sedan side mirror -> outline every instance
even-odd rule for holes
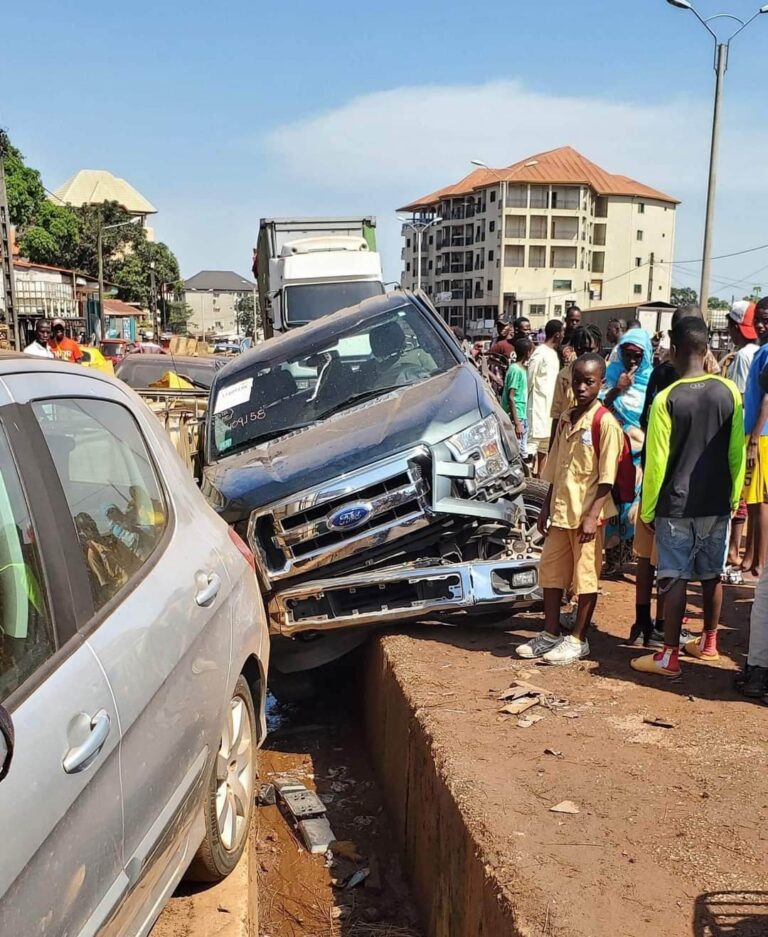
[[[0,781],[6,776],[10,768],[13,755],[15,736],[14,728],[10,715],[4,707],[0,705]]]

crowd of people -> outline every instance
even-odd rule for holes
[[[639,322],[610,321],[605,337],[572,306],[563,321],[551,320],[534,343],[527,318],[499,324],[498,337],[489,349],[489,374],[533,473],[549,484],[538,526],[544,540],[540,572],[544,601],[544,629],[516,649],[519,656],[555,664],[570,664],[589,655],[588,635],[599,593],[599,580],[633,559],[636,563],[636,609],[627,640],[647,652],[630,662],[635,670],[666,678],[679,676],[681,653],[706,662],[719,659],[717,639],[724,583],[755,585],[748,660],[735,685],[746,696],[768,702],[768,296],[759,302],[735,302],[727,317],[732,351],[719,362],[710,348],[710,332],[698,306],[680,307],[673,313],[669,335],[650,335]],[[689,584],[700,582],[704,624],[700,637],[685,629]],[[562,615],[563,597],[571,598],[575,614]],[[656,614],[651,612],[656,589]]]

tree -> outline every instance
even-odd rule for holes
[[[39,172],[26,166],[22,154],[10,141],[5,131],[0,130],[0,155],[3,160],[11,223],[16,226],[22,226],[30,221],[46,198],[42,180]]]
[[[238,298],[235,304],[236,322],[239,330],[246,336],[253,337],[256,329],[261,327],[261,320],[259,308],[255,308],[253,293],[249,293]]]
[[[729,310],[731,306],[730,302],[727,301],[715,296],[711,296],[708,301],[708,309],[715,311],[725,311]]]
[[[174,300],[167,303],[165,311],[165,319],[167,328],[175,334],[186,334],[188,330],[187,325],[188,321],[192,315],[192,309],[185,302],[178,300]]]
[[[752,290],[749,296],[744,296],[743,299],[749,302],[757,302],[761,299],[762,295],[762,288],[760,284],[758,284],[753,286]]]
[[[102,228],[104,277],[107,284],[116,284],[120,298],[147,308],[152,305],[151,266],[154,262],[156,295],[162,298],[169,293],[180,296],[181,282],[178,260],[166,244],[147,242],[146,230],[116,201],[75,207],[48,200],[39,171],[25,165],[23,154],[11,144],[4,131],[0,130],[0,152],[6,172],[10,217],[17,230],[17,239],[21,253],[31,261],[71,269],[94,278],[98,275],[98,234]]]
[[[698,294],[693,288],[673,288],[671,291],[671,303],[677,306],[681,306],[698,305]]]

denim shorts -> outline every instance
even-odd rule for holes
[[[730,516],[710,516],[690,518],[666,518],[660,517],[656,519],[656,541],[658,557],[657,574],[659,579],[708,580],[720,577],[724,567],[728,545],[730,522]]]

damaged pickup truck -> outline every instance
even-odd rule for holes
[[[272,640],[272,682],[330,663],[361,643],[372,628],[415,620],[436,620],[499,612],[535,598],[540,546],[535,524],[547,487],[526,479],[512,425],[450,331],[423,294],[398,291],[368,300],[263,343],[218,371],[212,386],[206,432],[202,488],[210,503],[251,545],[267,606]]]

